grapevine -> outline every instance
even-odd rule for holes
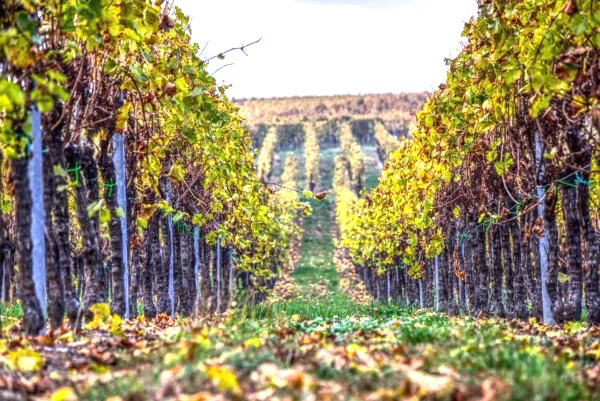
[[[349,163],[350,167],[349,172],[352,189],[355,193],[359,193],[362,189],[363,185],[364,165],[362,156],[362,152],[358,144],[352,134],[352,130],[350,124],[342,124],[338,132],[341,148],[344,155]]]
[[[142,297],[146,317],[174,310],[183,315],[190,315],[194,307],[209,309],[231,302],[233,287],[222,283],[242,282],[240,289],[270,280],[284,259],[291,232],[285,217],[287,205],[256,180],[250,139],[237,110],[206,70],[207,64],[197,56],[199,47],[190,41],[189,20],[179,9],[161,8],[145,1],[124,0],[83,3],[75,1],[35,4],[17,2],[3,5],[0,36],[1,71],[0,86],[1,137],[0,150],[10,168],[14,185],[12,208],[1,217],[14,222],[21,301],[25,311],[25,331],[35,335],[45,326],[44,313],[33,291],[32,259],[27,250],[31,248],[27,171],[33,116],[39,110],[44,141],[46,225],[52,245],[58,252],[47,257],[48,274],[53,277],[48,288],[48,319],[53,327],[60,325],[66,312],[75,324],[79,305],[75,294],[85,288],[81,307],[89,317],[91,305],[107,301],[109,282],[112,312],[122,315],[128,310],[135,314],[137,298]],[[119,134],[123,136],[127,176],[125,209],[117,203],[116,174],[112,159]],[[71,272],[59,270],[59,265],[68,266],[75,255],[81,255],[82,266],[73,282]],[[217,268],[223,274],[212,284],[203,278],[214,276]],[[194,306],[194,295],[203,289],[206,296]],[[128,222],[123,237],[120,222],[123,218]],[[194,266],[204,267],[196,280]],[[194,241],[200,241],[200,252],[194,252]],[[110,261],[110,272],[103,269],[104,260]],[[56,280],[64,281],[65,287],[52,285]]]
[[[390,156],[400,145],[400,143],[398,139],[390,134],[382,123],[377,123],[374,128],[374,135],[377,146],[379,156],[382,161],[387,160]]]
[[[389,160],[378,187],[357,203],[347,225],[353,228],[342,239],[356,261],[367,268],[385,271],[402,265],[415,277],[427,277],[436,262],[439,269],[451,269],[442,305],[450,310],[459,307],[473,313],[527,316],[526,301],[534,304],[534,312],[549,322],[578,319],[581,311],[582,288],[586,289],[586,303],[591,323],[599,320],[597,272],[594,268],[584,270],[581,255],[585,255],[587,266],[598,266],[599,245],[590,207],[590,189],[596,185],[592,177],[597,168],[593,160],[598,151],[597,94],[598,47],[600,36],[592,27],[599,24],[590,1],[546,3],[532,0],[523,2],[481,3],[478,18],[470,21],[463,32],[468,40],[461,53],[451,62],[447,81],[437,90],[418,114],[416,127]],[[559,232],[566,238],[567,247],[559,245]],[[548,242],[547,250],[537,246],[541,240]],[[559,264],[560,257],[567,261],[566,269]],[[541,274],[534,266],[539,263],[543,266]],[[502,301],[504,292],[511,302]]]
[[[318,137],[316,129],[313,124],[305,123],[303,127],[305,134],[305,166],[307,185],[309,190],[313,191],[316,187],[319,170],[319,154],[320,150]]]
[[[268,180],[271,173],[273,153],[274,153],[277,143],[277,130],[275,125],[268,130],[263,142],[258,158],[257,163],[257,175],[263,180]]]

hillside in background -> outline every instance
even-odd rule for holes
[[[259,99],[248,99],[234,100],[241,108],[241,114],[249,124],[255,124],[261,122],[284,122],[288,123],[302,121],[320,121],[326,119],[333,119],[354,116],[359,116],[366,119],[373,118],[379,118],[385,121],[396,121],[408,118],[423,105],[428,96],[428,92],[419,92],[417,93],[349,95],[303,97],[294,97]]]
[[[251,131],[255,148],[260,148],[269,127],[276,126],[279,134],[278,149],[290,149],[303,142],[303,123],[310,122],[320,123],[325,128],[320,136],[321,142],[337,144],[334,132],[341,123],[350,121],[354,135],[361,144],[374,144],[374,128],[377,122],[381,122],[393,136],[405,136],[414,120],[414,114],[421,109],[428,96],[427,91],[418,93],[347,95],[304,97],[293,97],[258,99],[238,99],[233,102],[239,106],[247,128]]]

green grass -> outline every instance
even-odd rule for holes
[[[311,302],[303,300],[293,300],[285,302],[268,305],[269,304],[259,304],[252,307],[237,312],[240,319],[253,320],[264,320],[271,323],[292,318],[303,320],[328,319],[344,319],[354,317],[374,317],[378,318],[402,316],[411,311],[402,305],[392,304],[387,305],[374,303],[370,305],[360,305],[353,303],[343,294],[335,294],[334,296],[328,297],[326,302],[322,301]]]
[[[333,258],[335,247],[331,233],[332,225],[332,197],[330,196],[321,201],[314,199],[309,201],[314,212],[304,219],[304,232],[299,263],[292,276],[299,287],[298,301],[307,301],[311,304],[317,302],[333,307],[350,304],[349,299],[339,290],[339,275],[334,265]],[[320,155],[320,184],[322,188],[330,188],[335,157],[339,152],[339,148],[323,149]],[[291,305],[296,303],[291,301]],[[299,310],[299,306],[294,308]]]
[[[365,193],[367,193],[377,186],[379,182],[379,178],[381,174],[381,163],[377,154],[377,150],[375,146],[362,146],[361,148],[363,155],[365,168],[364,181],[364,189]]]
[[[299,263],[292,275],[299,288],[298,298],[312,303],[316,301],[334,307],[339,304],[346,304],[350,302],[344,294],[339,290],[339,275],[333,261],[333,255],[335,248],[331,233],[330,199],[320,200],[310,200],[313,211],[312,215],[304,219],[304,233]]]
[[[335,164],[335,158],[340,152],[340,148],[335,147],[331,148],[327,148],[321,149],[319,156],[319,188],[323,190],[327,190],[331,189],[332,185],[332,181]]]
[[[379,184],[379,177],[378,175],[374,175],[366,174],[365,182],[364,187],[367,194],[369,192]]]
[[[23,315],[23,311],[20,303],[18,302],[12,304],[8,304],[0,303],[0,317],[3,321],[8,318],[21,319]]]

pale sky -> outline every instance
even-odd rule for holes
[[[191,18],[193,38],[204,50],[204,59],[226,50],[262,38],[261,42],[247,48],[248,57],[238,51],[227,54],[225,60],[211,60],[208,70],[212,73],[225,64],[234,63],[219,70],[215,75],[218,82],[231,85],[227,96],[238,98],[258,97],[376,93],[433,90],[445,80],[446,72],[444,58],[456,56],[461,47],[461,33],[464,23],[477,12],[476,0],[212,0],[176,0],[176,4]]]

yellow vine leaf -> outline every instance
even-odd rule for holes
[[[102,328],[106,328],[107,321],[110,317],[110,307],[106,304],[99,303],[93,305],[88,309],[93,313],[93,317],[92,321],[85,325],[85,328],[91,330],[97,330]]]
[[[226,392],[230,392],[237,395],[241,394],[241,392],[237,379],[235,375],[228,367],[222,366],[210,366],[206,368],[206,374],[208,377],[219,390]]]
[[[54,391],[50,397],[50,401],[76,401],[77,399],[76,393],[74,391],[72,387],[65,386],[58,389]]]
[[[44,362],[44,358],[37,352],[33,350],[25,348],[21,348],[8,354],[8,358],[10,362],[12,368],[21,372],[36,372],[42,369]]]
[[[94,319],[97,315],[102,321],[105,321],[110,315],[110,308],[108,304],[100,303],[99,304],[95,304],[90,307],[90,311],[94,314]]]
[[[258,348],[260,347],[262,343],[260,338],[256,337],[252,338],[247,339],[244,343],[244,346],[247,348]]]
[[[122,326],[122,319],[119,315],[115,314],[111,317],[110,326],[110,334],[114,336],[121,336],[124,334]]]

